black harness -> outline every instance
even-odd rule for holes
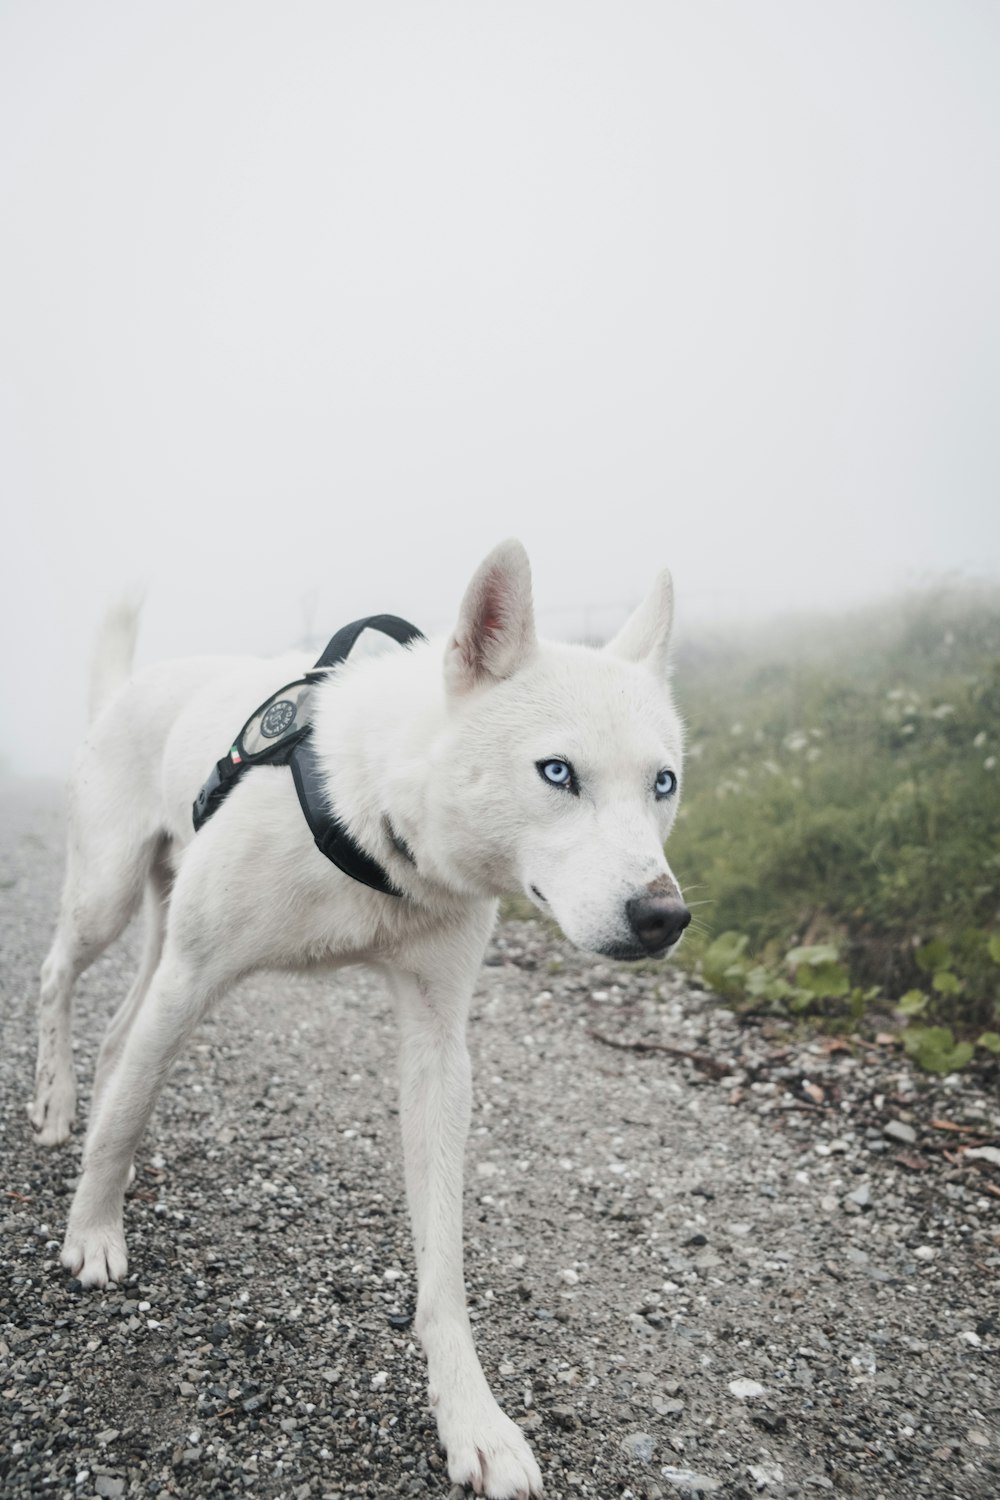
[[[403,645],[424,637],[416,627],[393,615],[376,615],[350,623],[335,634],[310,672],[278,690],[253,713],[241,729],[227,755],[217,762],[193,803],[193,821],[196,833],[220,806],[239,779],[252,767],[260,765],[290,765],[301,809],[321,853],[348,876],[386,895],[402,896],[380,864],[364,851],[327,805],[312,737],[312,702],[315,685],[323,680],[324,672],[346,660],[364,629],[375,629]],[[393,840],[408,854],[401,841]]]

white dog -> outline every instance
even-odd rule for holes
[[[36,1091],[29,1113],[43,1145],[57,1145],[69,1135],[75,1106],[70,1034],[71,992],[77,977],[120,934],[143,893],[147,932],[140,970],[100,1047],[82,1176],[72,1206],[61,1261],[87,1287],[101,1287],[127,1274],[122,1205],[136,1149],[170,1067],[201,1017],[239,977],[257,969],[368,962],[385,973],[397,1003],[401,1039],[401,1123],[418,1273],[417,1328],[428,1358],[430,1391],[451,1480],[497,1499],[541,1495],[540,1472],[520,1428],[503,1413],[491,1393],[472,1342],[463,1281],[462,1167],[472,1092],[465,1029],[470,1000],[500,894],[523,892],[581,948],[621,959],[663,954],[675,946],[689,917],[662,851],[677,805],[683,734],[666,685],[673,595],[666,572],[616,638],[602,650],[536,640],[528,561],[521,544],[507,541],[482,562],[465,595],[453,637],[351,658],[324,676],[315,691],[312,740],[329,802],[358,845],[385,871],[396,891],[384,895],[343,873],[317,850],[285,768],[251,769],[196,835],[191,803],[212,764],[249,712],[304,667],[302,661],[208,658],[160,664],[129,678],[137,615],[126,608],[109,617],[99,645],[93,691],[95,717],[76,764],[70,801],[67,875],[56,936],[42,971]]]

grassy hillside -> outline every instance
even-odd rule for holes
[[[676,663],[676,693],[690,729],[684,800],[669,851],[672,866],[689,893],[704,929],[687,948],[733,996],[784,1006],[856,1013],[875,987],[922,1020],[946,1021],[957,1029],[996,1026],[1000,971],[1000,596],[982,591],[943,590],[909,597],[895,606],[844,618],[799,620],[688,648]]]

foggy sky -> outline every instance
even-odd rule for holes
[[[275,651],[364,613],[387,609],[444,630],[478,558],[503,536],[520,535],[532,556],[541,622],[553,635],[614,628],[664,562],[673,569],[683,630],[707,621],[869,599],[935,574],[1000,574],[1000,8],[991,0],[655,4],[509,3],[66,3],[8,0],[0,6],[0,489],[5,519],[0,757],[22,769],[62,770],[81,729],[89,643],[103,606],[128,586],[147,590],[139,660],[200,651]]]

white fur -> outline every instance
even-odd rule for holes
[[[473,1346],[465,1301],[462,1260],[462,1161],[472,1095],[465,1019],[499,894],[525,891],[583,948],[616,952],[633,941],[625,904],[650,889],[677,891],[662,852],[677,804],[652,795],[658,770],[680,772],[681,729],[667,691],[664,656],[670,624],[670,589],[666,577],[607,651],[536,641],[527,557],[518,543],[505,543],[485,560],[469,586],[452,639],[352,657],[317,690],[314,735],[333,805],[361,844],[383,864],[405,897],[382,896],[344,876],[316,850],[285,768],[252,769],[196,837],[191,825],[191,800],[251,709],[311,664],[297,656],[274,661],[209,658],[160,664],[124,682],[135,616],[119,610],[105,632],[94,683],[104,704],[80,751],[71,790],[66,881],[56,936],[42,971],[36,1091],[29,1113],[43,1145],[65,1141],[75,1112],[70,1030],[71,991],[77,977],[120,932],[143,898],[148,932],[138,976],[105,1035],[99,1058],[82,1175],[70,1213],[62,1263],[87,1286],[103,1286],[127,1273],[122,1204],[133,1156],[168,1071],[201,1016],[242,975],[254,969],[368,961],[385,973],[396,1001],[401,1034],[401,1109],[407,1189],[418,1263],[417,1327],[428,1357],[431,1396],[452,1480],[494,1497],[539,1496],[542,1482],[529,1446],[492,1397]],[[576,767],[580,795],[547,784],[537,764],[556,757]]]

